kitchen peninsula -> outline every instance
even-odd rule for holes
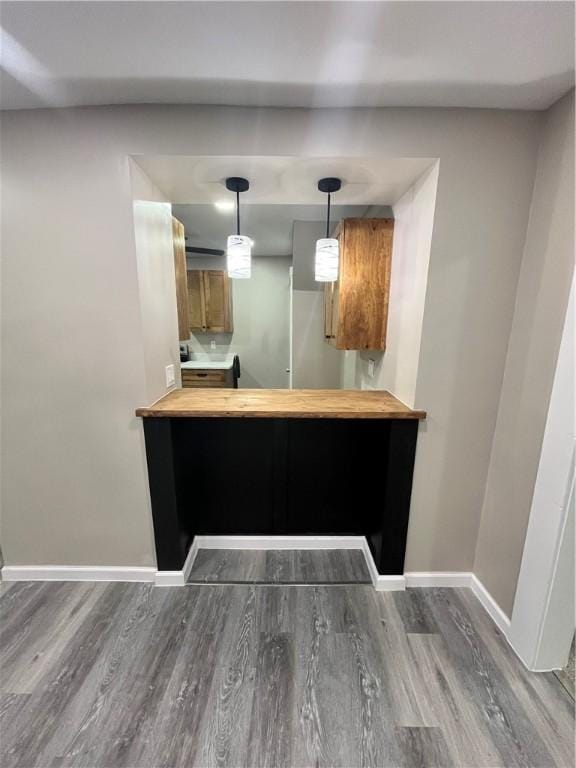
[[[158,570],[181,570],[194,535],[365,535],[380,575],[402,575],[403,569],[418,424],[426,412],[411,409],[386,391],[320,390],[179,389],[173,391],[149,407],[137,409],[136,416],[143,417]]]

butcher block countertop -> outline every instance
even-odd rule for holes
[[[151,406],[137,409],[136,415],[142,417],[226,417],[265,418],[318,418],[379,419],[423,419],[427,416],[425,411],[411,409],[386,391],[356,390],[322,390],[224,389],[206,389],[197,388],[173,390]]]

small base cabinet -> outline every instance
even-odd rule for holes
[[[181,570],[189,544],[197,534],[226,535],[366,535],[379,574],[401,575],[403,570],[418,423],[418,419],[242,418],[210,417],[187,418],[145,417],[144,424],[153,517],[159,570]],[[378,484],[378,494],[374,493],[375,480]]]
[[[218,370],[181,369],[182,384],[182,388],[224,388],[232,386],[232,371]]]

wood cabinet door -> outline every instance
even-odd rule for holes
[[[198,330],[202,331],[206,330],[206,319],[203,272],[200,270],[189,270],[187,273],[187,286],[189,313],[189,326],[190,330]]]
[[[173,247],[175,274],[176,296],[178,324],[179,340],[188,340],[190,336],[188,291],[186,262],[185,239],[185,232],[183,224],[172,216]]]
[[[340,255],[340,267],[337,304],[338,308],[336,347],[340,349],[359,350],[366,349],[385,350],[388,310],[394,221],[390,219],[345,219],[342,223]]]
[[[324,290],[324,334],[326,339],[331,339],[333,335],[332,319],[333,311],[333,283],[325,283]]]
[[[231,291],[230,281],[226,272],[221,270],[206,270],[203,274],[204,286],[206,329],[217,332],[232,332]]]
[[[325,338],[331,342],[336,338],[338,326],[338,309],[339,291],[338,282],[325,283],[324,294],[324,320]]]

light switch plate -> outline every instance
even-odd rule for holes
[[[166,387],[174,386],[175,382],[175,369],[174,364],[169,364],[171,365],[166,366],[165,371],[166,383]]]
[[[369,359],[368,362],[368,375],[370,378],[374,378],[375,370],[375,362],[373,359]]]
[[[210,342],[210,346],[211,350],[216,350],[216,340],[214,339],[213,338]]]

